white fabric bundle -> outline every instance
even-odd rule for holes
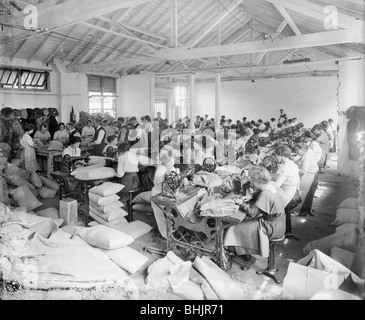
[[[122,190],[124,189],[124,185],[110,182],[106,182],[98,186],[96,186],[90,189],[89,192],[92,193],[105,197],[110,196],[116,194]]]
[[[121,198],[120,197],[116,195],[112,195],[107,197],[105,197],[92,193],[89,192],[89,200],[101,206],[107,205],[117,201]]]

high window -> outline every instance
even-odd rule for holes
[[[47,91],[50,87],[49,80],[49,72],[47,71],[32,70],[1,67],[0,70],[0,89],[33,90]]]
[[[88,76],[89,94],[89,113],[108,113],[112,116],[115,117],[117,113],[117,109],[116,102],[117,95],[116,84],[117,80],[114,78],[108,77],[92,76]]]

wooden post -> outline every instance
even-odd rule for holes
[[[222,102],[220,101],[221,95],[221,74],[219,73],[216,74],[215,91],[215,126],[216,132],[219,132],[220,131],[220,127],[221,107],[220,103]]]

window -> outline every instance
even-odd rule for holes
[[[50,86],[49,81],[49,72],[45,71],[20,69],[8,68],[0,68],[0,89],[6,89],[29,90],[38,90],[42,91],[48,90]]]
[[[157,113],[160,112],[161,114],[161,118],[165,119],[166,117],[166,115],[167,103],[162,101],[158,101],[160,102],[155,102],[155,113],[154,117],[157,117]]]
[[[94,76],[88,76],[89,92],[89,111],[91,114],[96,113],[107,113],[114,117],[116,117],[117,112],[116,107],[116,97],[117,99],[116,90],[116,79],[114,78]]]
[[[189,110],[189,105],[188,88],[185,86],[180,86],[175,88],[175,102],[178,107],[179,112],[178,117],[181,119],[187,116],[188,116]]]

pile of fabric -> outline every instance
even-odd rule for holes
[[[58,192],[59,188],[58,183],[41,175],[40,175],[35,172],[31,173],[13,164],[3,161],[0,157],[0,202],[13,207],[25,207],[27,212],[29,212],[43,205],[42,202],[37,199],[45,199],[54,198]]]
[[[194,262],[181,260],[170,250],[165,257],[157,261],[148,267],[148,275],[146,279],[146,290],[171,290],[177,295],[184,299],[193,300],[249,300],[253,298],[241,289],[239,285],[232,280],[228,274],[218,267],[215,263],[205,256],[196,258]]]
[[[125,246],[133,242],[133,238],[121,232],[102,226],[78,231],[85,240],[76,233],[76,228],[68,226],[61,229],[59,227],[62,222],[34,215],[18,209],[12,210],[0,202],[0,275],[5,283],[17,283],[19,288],[25,289],[30,288],[41,290],[51,288],[62,288],[95,286],[97,284],[115,284],[125,289],[126,295],[131,289],[128,284],[130,280],[128,273],[133,273],[149,259]],[[125,267],[121,268],[122,261],[126,262]],[[139,290],[134,285],[137,295]]]

